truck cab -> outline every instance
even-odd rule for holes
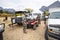
[[[49,37],[54,38],[51,40],[56,39],[60,40],[58,39],[60,39],[60,8],[50,8],[49,11],[48,22],[47,20],[46,27],[45,36],[46,40],[49,40]]]

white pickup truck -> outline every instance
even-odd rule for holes
[[[46,27],[45,38],[47,40],[49,40],[49,37],[53,37],[52,38],[60,40],[60,8],[50,8],[49,11],[48,21],[46,25],[47,29]]]

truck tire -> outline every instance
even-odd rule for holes
[[[33,25],[33,30],[36,30],[36,25]]]
[[[37,28],[39,25],[39,23],[37,23],[36,26]]]
[[[48,28],[46,28],[45,33],[45,40],[48,40]]]
[[[3,33],[0,33],[0,40],[3,40]]]

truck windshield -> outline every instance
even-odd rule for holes
[[[50,14],[49,17],[51,19],[60,19],[60,12],[54,12]]]

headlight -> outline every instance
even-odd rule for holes
[[[55,33],[55,34],[59,34],[60,33],[59,28],[52,27],[48,27],[48,32]]]
[[[5,28],[5,24],[3,23],[1,24],[0,25],[0,32],[4,30]]]
[[[53,32],[53,30],[52,29],[48,29],[48,32]]]

